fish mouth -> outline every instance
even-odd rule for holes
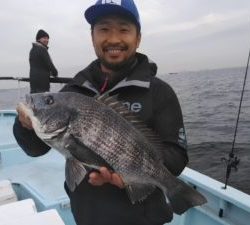
[[[31,95],[26,94],[25,97],[25,104],[33,110],[34,108],[34,103],[33,99]]]
[[[18,103],[17,107],[19,112],[21,112],[26,116],[31,117],[33,116],[33,112],[31,108],[30,108],[28,104],[21,102],[19,103]]]

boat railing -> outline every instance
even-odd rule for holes
[[[242,192],[230,186],[224,189],[224,184],[214,179],[189,168],[186,168],[180,176],[180,178],[195,188],[207,198],[207,202],[205,205],[188,210],[185,214],[180,217],[178,221],[185,221],[185,223],[170,223],[173,225],[190,225],[188,224],[197,225],[211,225],[245,225],[249,224],[245,221],[250,221],[250,195]],[[194,220],[194,214],[197,222],[188,223],[189,220]]]

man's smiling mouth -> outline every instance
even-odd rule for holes
[[[126,50],[128,48],[124,47],[105,47],[104,50],[106,52],[113,54],[119,53]]]

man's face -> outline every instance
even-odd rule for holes
[[[46,46],[48,46],[49,40],[49,38],[47,37],[43,37],[39,39],[39,42]]]
[[[96,55],[100,60],[102,65],[105,69],[112,70],[118,70],[130,60],[136,54],[136,50],[139,46],[141,38],[141,34],[138,32],[135,24],[128,20],[117,16],[106,16],[101,19],[94,25],[92,33],[92,40]]]

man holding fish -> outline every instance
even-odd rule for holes
[[[19,144],[26,153],[31,156],[39,156],[48,152],[51,147],[62,150],[67,159],[65,189],[70,198],[72,212],[78,225],[161,225],[172,220],[173,212],[180,214],[191,207],[202,204],[206,201],[202,196],[176,179],[185,167],[188,161],[185,132],[181,110],[177,97],[171,87],[160,79],[155,77],[157,70],[156,64],[150,61],[146,55],[137,52],[141,39],[141,26],[139,14],[136,6],[132,0],[99,0],[85,11],[85,18],[91,26],[92,41],[97,58],[75,76],[72,82],[68,83],[58,94],[41,94],[28,97],[26,105],[19,105],[17,109],[19,114],[14,126],[14,134]],[[62,107],[64,114],[65,121],[71,121],[73,116],[77,123],[69,123],[50,133],[47,123],[47,130],[42,129],[42,121],[57,120],[61,115],[54,119],[52,113],[46,120],[35,114],[43,104],[50,110],[56,110],[52,104],[58,104],[56,108]],[[71,169],[77,165],[82,166],[81,174],[76,178]],[[129,110],[122,109],[121,102]],[[130,165],[130,156],[135,163]],[[68,92],[78,92],[74,96]],[[80,115],[83,111],[87,111],[84,115]],[[44,103],[40,103],[43,97]]]

